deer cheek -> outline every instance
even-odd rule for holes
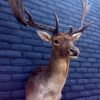
[[[68,53],[66,49],[60,49],[59,52],[61,57],[67,57],[68,55]]]

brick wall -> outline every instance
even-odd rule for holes
[[[32,68],[39,65],[47,65],[48,61],[50,55],[51,47],[48,43],[46,43],[40,40],[35,31],[35,30],[29,27],[27,28],[19,24],[14,17],[9,7],[8,2],[7,0],[0,0],[0,100],[24,100],[24,88],[26,80]],[[91,4],[91,9],[88,18],[89,19],[95,22],[94,23],[91,27],[86,30],[76,45],[78,46],[81,52],[80,56],[77,60],[71,61],[70,66],[70,71],[68,79],[63,90],[63,96],[62,100],[100,100],[100,32],[99,34],[100,26],[100,22],[99,18],[100,14],[99,8],[100,10],[100,1],[98,0],[90,0]],[[74,27],[78,27],[79,25],[79,16],[81,13],[81,9],[80,0],[48,0],[25,0],[24,5],[31,11],[34,20],[43,24],[47,24],[53,26],[55,26],[55,20],[52,12],[52,8],[55,8],[60,18],[60,31],[64,31],[67,29],[68,25],[73,25]]]

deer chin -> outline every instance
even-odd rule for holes
[[[77,59],[79,57],[77,56],[69,56],[69,59]]]

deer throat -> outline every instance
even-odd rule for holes
[[[69,59],[67,58],[68,59],[64,58],[58,58],[57,56],[57,58],[53,56],[52,56],[47,69],[47,75],[46,73],[47,77],[47,82],[49,83],[49,87],[50,86],[53,88],[62,89],[66,80],[68,74],[69,66]]]

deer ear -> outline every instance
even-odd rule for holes
[[[81,32],[79,33],[73,34],[72,36],[75,41],[76,41],[80,38],[81,34]]]
[[[37,31],[38,36],[43,40],[49,42],[51,42],[51,35],[49,33],[42,31]]]

